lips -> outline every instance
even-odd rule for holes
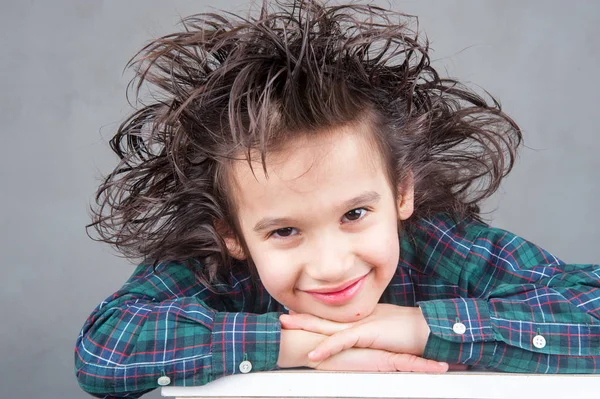
[[[329,305],[341,305],[350,301],[361,289],[368,274],[335,287],[308,291],[304,291],[315,299]]]
[[[334,294],[338,292],[342,291],[348,288],[366,276],[366,275],[348,281],[348,282],[332,288],[324,288],[313,290],[307,290],[306,292],[310,293],[329,294]]]

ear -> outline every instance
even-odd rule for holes
[[[215,228],[217,232],[221,237],[224,241],[227,248],[228,254],[232,257],[238,260],[245,260],[247,257],[239,240],[234,232],[224,221],[220,220],[215,220],[214,222]]]
[[[411,172],[408,177],[404,181],[402,185],[398,187],[398,193],[397,204],[398,218],[403,221],[408,219],[412,215],[414,211],[414,180]]]
[[[238,239],[231,237],[223,237],[228,250],[229,255],[234,258],[238,260],[245,260],[247,257]]]

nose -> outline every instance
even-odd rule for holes
[[[314,242],[310,249],[311,255],[305,267],[306,274],[313,280],[328,283],[340,283],[345,281],[350,278],[349,273],[353,267],[354,261],[354,257],[351,245],[336,234],[331,234],[326,237],[322,235],[314,240]]]

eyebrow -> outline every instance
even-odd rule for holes
[[[346,209],[352,209],[358,207],[362,205],[368,205],[366,204],[372,205],[376,203],[380,200],[381,196],[377,192],[373,191],[367,191],[357,196],[342,203],[341,208]]]
[[[379,201],[381,197],[376,191],[367,191],[351,199],[345,201],[338,207],[340,208],[349,210],[366,205],[373,205]],[[296,220],[292,218],[277,218],[265,217],[257,222],[253,229],[256,232],[260,232],[283,226],[287,226],[296,224]]]

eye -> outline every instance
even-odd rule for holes
[[[286,238],[297,234],[297,230],[295,228],[288,227],[284,228],[283,228],[272,231],[269,235],[269,236],[273,236],[276,238]]]
[[[346,221],[356,221],[364,217],[368,211],[367,209],[363,208],[356,208],[346,213],[343,218]]]

